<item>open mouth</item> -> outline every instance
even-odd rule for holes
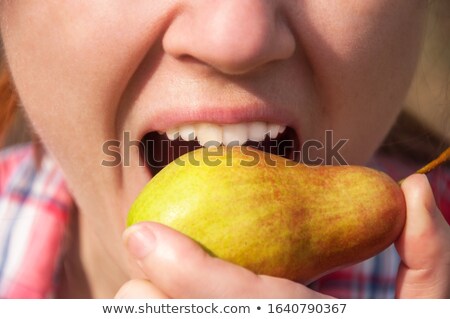
[[[154,176],[172,161],[185,154],[198,148],[223,145],[228,146],[236,146],[241,145],[254,147],[259,150],[283,157],[295,161],[300,161],[298,149],[300,145],[296,131],[292,128],[276,124],[271,124],[260,122],[253,122],[251,123],[227,124],[222,125],[205,123],[197,123],[185,125],[162,132],[153,131],[144,135],[140,144],[140,155],[146,164],[152,176]]]

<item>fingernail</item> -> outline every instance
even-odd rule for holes
[[[150,228],[144,225],[133,225],[126,230],[124,234],[124,238],[127,247],[129,251],[134,257],[138,259],[142,259],[148,255],[153,249],[155,245],[155,237],[153,233]]]

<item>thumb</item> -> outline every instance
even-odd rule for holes
[[[407,178],[401,185],[405,196],[407,211],[406,223],[403,231],[396,243],[396,247],[402,260],[397,280],[397,297],[404,298],[442,298],[448,296],[450,284],[450,228],[437,207],[434,198],[431,188],[425,175],[416,174]]]
[[[135,258],[149,281],[160,291],[167,296],[173,298],[279,298],[319,298],[326,297],[299,284],[280,278],[258,275],[244,268],[208,255],[196,242],[181,233],[161,224],[146,222],[129,227],[124,234],[124,238],[129,251]]]

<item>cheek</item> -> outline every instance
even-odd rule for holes
[[[5,51],[18,93],[29,119],[48,150],[54,155],[62,167],[69,183],[80,206],[99,205],[110,206],[113,213],[118,205],[111,201],[111,194],[119,190],[121,181],[119,169],[115,170],[101,169],[100,164],[105,157],[101,145],[108,140],[119,140],[119,129],[116,125],[121,95],[134,71],[156,39],[162,26],[157,21],[161,19],[152,12],[162,15],[167,11],[159,1],[152,2],[137,0],[133,6],[122,0],[100,1],[17,1],[5,2],[0,0],[1,17],[0,24]]]
[[[113,48],[112,43],[121,43],[120,20],[114,25],[115,15],[108,16],[107,10],[115,12],[113,8],[104,8],[101,3],[89,6],[84,0],[76,3],[64,2],[33,2],[25,4],[20,2],[6,6],[5,18],[2,27],[6,53],[16,86],[24,106],[32,121],[42,138],[46,139],[47,133],[55,125],[57,130],[60,125],[72,124],[77,126],[88,125],[91,117],[102,118],[107,114],[105,106],[112,104],[105,100],[105,96],[114,99],[111,94],[120,84],[118,78],[113,76],[122,67],[116,60],[126,59],[123,48]],[[101,119],[97,124],[104,125]]]
[[[420,50],[426,10],[426,0],[404,0],[328,1],[307,1],[305,13],[298,30],[307,29],[307,32],[302,32],[304,48],[313,68],[320,101],[319,111],[336,133],[338,138],[348,138],[349,157],[358,162],[364,162],[374,150],[388,131],[399,112],[413,76]]]
[[[167,11],[157,2],[150,4],[145,1],[136,1],[132,7],[123,1],[112,0],[110,1],[0,1],[1,16],[0,23],[5,50],[16,87],[24,107],[35,129],[48,147],[58,156],[63,156],[71,146],[67,141],[90,141],[89,145],[98,153],[99,145],[107,139],[116,138],[117,130],[115,124],[120,96],[132,74],[158,34],[158,25],[155,21],[161,18],[150,13]],[[96,152],[84,156],[95,156]],[[80,149],[79,156],[83,154]]]
[[[344,6],[345,1],[310,1],[308,11],[309,32],[305,33],[307,50],[319,82],[330,95],[345,94],[349,98],[355,95],[364,95],[380,92],[389,93],[391,88],[396,91],[408,85],[416,64],[421,42],[426,1],[420,0],[368,0],[364,1],[350,1]],[[355,93],[355,87],[360,91]]]

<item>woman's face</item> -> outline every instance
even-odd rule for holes
[[[102,232],[100,240],[117,263],[122,258],[115,248],[120,237],[128,209],[140,190],[151,178],[150,170],[140,164],[139,148],[133,143],[123,143],[124,133],[130,141],[140,141],[147,132],[168,131],[194,123],[202,139],[212,138],[221,132],[237,139],[245,139],[245,132],[255,129],[253,122],[286,125],[296,130],[300,144],[315,139],[325,144],[325,129],[333,132],[332,146],[342,139],[349,140],[338,152],[348,163],[361,164],[368,160],[387,132],[399,111],[414,71],[420,47],[426,0],[273,0],[242,0],[150,1],[146,0],[14,1],[0,0],[0,29],[6,55],[17,90],[30,121],[45,145],[62,167],[79,208],[95,229]],[[105,153],[104,143],[112,140],[121,141],[120,150],[123,161],[129,159],[128,165],[102,165],[102,161],[111,160],[111,154]],[[308,157],[324,156],[323,151],[313,148]],[[243,124],[232,127],[219,124]]]

